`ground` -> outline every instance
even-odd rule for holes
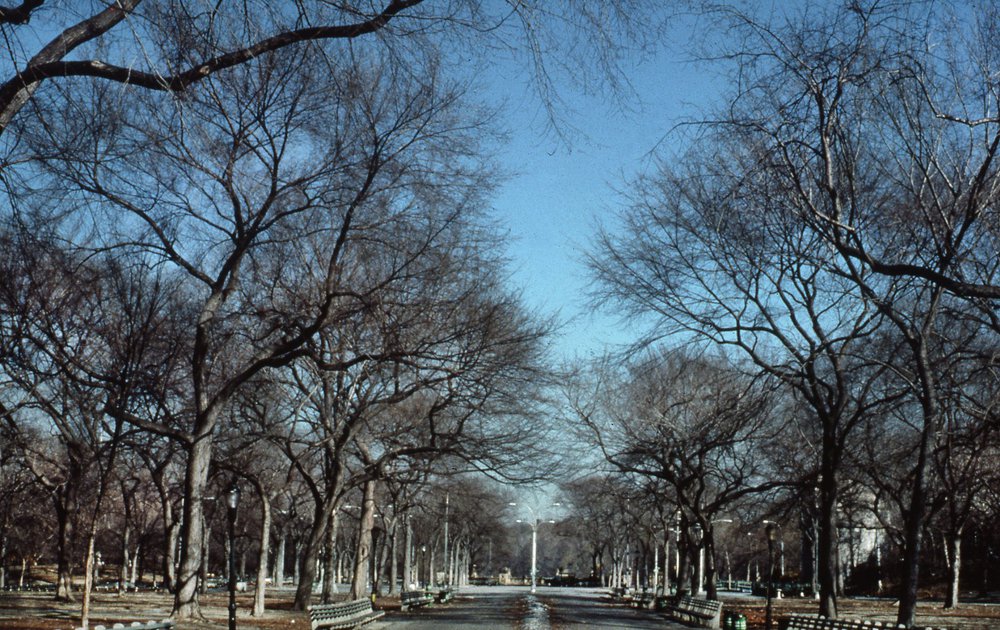
[[[79,626],[79,603],[67,604],[54,601],[50,593],[0,593],[0,630],[71,630]],[[118,595],[106,593],[95,594],[92,606],[91,625],[163,619],[169,615],[171,600],[167,594],[145,593]],[[965,604],[953,611],[942,610],[940,603],[926,602],[919,607],[918,618],[920,626],[958,630],[986,630],[1000,627],[1000,605],[985,603]],[[250,593],[238,595],[238,626],[240,630],[309,629],[308,614],[291,610],[292,590],[282,590],[269,594],[267,613],[259,619],[249,616],[252,598]],[[227,626],[227,596],[223,593],[211,593],[201,598],[205,621],[179,623],[179,630],[224,630]],[[891,600],[842,600],[843,617],[890,621],[895,618],[895,605]],[[763,629],[764,605],[760,598],[730,597],[722,594],[727,610],[744,612],[748,617],[750,630]],[[775,602],[775,619],[781,619],[790,612],[815,612],[816,603],[810,599],[786,598]],[[399,603],[397,598],[382,598],[376,601],[376,608],[383,608],[391,613],[385,620],[391,624],[393,611],[398,611]]]

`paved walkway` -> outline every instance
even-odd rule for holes
[[[406,630],[434,630],[441,628],[456,630],[490,629],[551,630],[567,630],[581,628],[681,629],[686,627],[669,621],[654,611],[630,609],[612,602],[605,589],[561,588],[540,587],[534,595],[526,587],[464,587],[451,604],[403,613],[390,613],[376,627]]]

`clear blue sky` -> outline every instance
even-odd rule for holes
[[[522,289],[528,306],[547,314],[556,313],[565,324],[554,348],[559,359],[601,352],[606,345],[631,342],[635,334],[612,314],[594,313],[585,304],[588,279],[581,251],[589,243],[595,223],[609,221],[623,201],[621,193],[629,178],[651,168],[650,153],[657,145],[668,152],[683,134],[669,132],[676,124],[698,118],[718,89],[710,75],[686,61],[690,21],[678,21],[671,34],[672,41],[665,43],[652,59],[634,65],[629,75],[637,95],[628,111],[623,111],[603,95],[587,96],[572,86],[560,86],[560,95],[569,107],[558,110],[569,133],[569,145],[546,129],[546,116],[536,96],[516,78],[523,71],[508,64],[500,66],[490,89],[508,101],[505,124],[513,135],[500,163],[514,175],[501,190],[494,203],[496,218],[511,231],[512,241],[509,248],[516,286]]]

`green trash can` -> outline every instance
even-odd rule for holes
[[[735,616],[733,630],[747,630],[747,617],[743,614],[736,614]]]
[[[722,626],[723,630],[735,630],[735,620],[736,614],[728,612],[724,613]]]

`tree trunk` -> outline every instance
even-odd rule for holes
[[[367,571],[372,552],[372,532],[374,527],[375,513],[375,487],[376,483],[372,478],[364,483],[364,496],[359,525],[359,533],[354,564],[354,573],[352,577],[350,596],[352,600],[365,598],[367,589]]]
[[[404,582],[404,591],[412,588],[415,583],[413,576],[413,551],[412,526],[408,514],[405,518],[405,532],[403,570]]]
[[[914,626],[918,596],[919,574],[919,563],[921,551],[922,533],[926,508],[926,480],[931,437],[934,424],[932,412],[925,411],[924,420],[917,460],[914,470],[910,504],[905,516],[904,523],[905,527],[904,536],[905,543],[900,601],[896,622],[910,628]]]
[[[263,616],[265,609],[265,601],[266,583],[268,571],[268,559],[270,542],[271,514],[270,503],[266,493],[262,487],[258,485],[257,488],[261,503],[260,548],[259,546],[257,573],[252,616],[258,617]]]
[[[88,540],[87,548],[84,565],[84,584],[82,596],[81,623],[83,630],[87,630],[89,626],[90,600],[94,582],[94,561],[95,551],[94,547],[96,535],[96,527],[92,527]],[[95,525],[96,523],[96,514],[95,516]]]
[[[0,590],[4,590],[6,587],[6,579],[7,571],[6,573],[7,551],[7,539],[6,535],[0,535]]]
[[[133,556],[131,568],[131,577],[130,582],[133,586],[133,588],[137,593],[138,589],[139,572],[140,559],[141,543],[137,543]]]
[[[947,591],[944,604],[944,609],[953,609],[958,607],[959,603],[961,558],[961,553],[962,531],[949,531],[947,543],[948,578]]]
[[[67,488],[60,498],[58,491],[55,497],[58,528],[57,573],[56,599],[62,601],[74,601],[72,589],[72,563],[70,555],[72,547],[73,527],[72,520],[76,513],[75,491]]]
[[[313,524],[304,543],[300,540],[296,547],[296,563],[297,579],[296,592],[293,609],[303,611],[307,609],[312,597],[312,591],[317,569],[317,562],[324,545],[327,531],[330,526],[330,512],[336,509],[337,505],[329,506],[322,504],[315,507]]]
[[[339,526],[339,517],[338,513],[334,513],[331,519],[327,532],[324,557],[324,575],[322,591],[322,599],[323,603],[329,603],[333,601],[334,596],[337,592],[337,581],[338,577],[337,564],[337,541]]]
[[[689,585],[690,587],[690,563],[688,551],[688,545],[685,539],[678,542],[678,560],[679,562],[677,576],[677,596],[682,597],[690,594]]]
[[[717,569],[715,559],[715,551],[714,538],[710,533],[703,542],[705,558],[705,569],[706,597],[710,600],[718,600],[717,583]]]
[[[839,497],[838,471],[840,458],[834,422],[827,420],[824,424],[821,470],[821,477],[819,481],[819,520],[817,564],[817,572],[820,598],[819,605],[821,615],[833,619],[838,617],[837,586],[838,570],[837,553],[838,549],[837,532],[837,513]]]
[[[177,553],[181,527],[179,521],[174,521],[167,531],[164,551],[162,573],[163,571],[164,587],[170,592],[176,592],[177,584]]]
[[[183,519],[181,530],[181,556],[177,578],[177,585],[172,615],[175,620],[201,618],[198,596],[198,576],[203,552],[202,537],[204,521],[204,511],[203,506],[204,492],[207,482],[212,450],[212,434],[205,434],[196,439],[189,449],[185,480]],[[214,426],[214,422],[206,418],[202,423],[208,422],[209,426]]]
[[[207,581],[209,570],[210,551],[211,529],[210,524],[206,522],[203,534],[203,550],[199,573],[199,594],[204,595],[207,589]]]
[[[389,586],[388,593],[390,597],[396,595],[398,591],[397,586],[397,581],[399,578],[399,541],[398,528],[394,525],[392,529],[390,548]]]
[[[284,573],[285,559],[287,540],[287,526],[283,526],[280,530],[280,536],[274,561],[273,570],[273,584],[280,588],[284,583]]]
[[[130,528],[127,524],[123,529],[121,550],[122,556],[122,561],[120,566],[117,591],[120,596],[126,591],[126,586],[128,582],[128,576],[130,561]]]

